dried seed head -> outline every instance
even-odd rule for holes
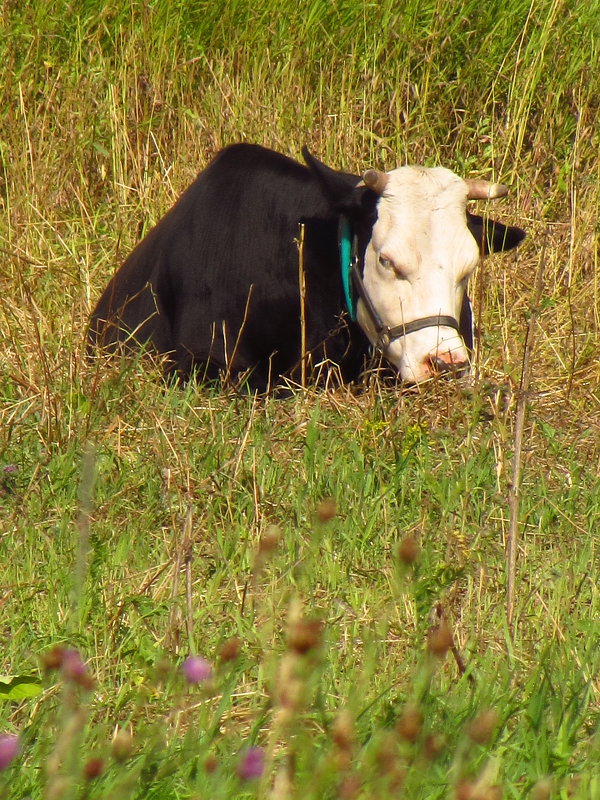
[[[429,631],[427,639],[428,650],[435,656],[442,656],[446,654],[453,644],[453,637],[449,625],[443,617],[439,625]]]
[[[281,685],[279,692],[279,703],[281,707],[282,715],[281,725],[284,726],[292,719],[294,713],[303,706],[305,693],[303,682],[297,678],[293,678]]]
[[[297,674],[298,659],[296,654],[292,652],[285,652],[280,662],[277,680],[277,702],[281,707],[282,717],[280,721],[282,726],[286,725],[294,711],[301,707],[303,702],[304,688],[303,681],[298,679]]]
[[[402,767],[396,766],[390,774],[389,779],[389,785],[391,792],[395,795],[400,792],[404,784],[406,775],[406,770]]]
[[[112,741],[111,749],[111,753],[114,759],[119,762],[125,761],[133,755],[134,745],[134,741],[132,735],[126,731],[120,730],[115,735]]]
[[[258,551],[259,555],[265,557],[277,549],[281,538],[281,531],[279,527],[275,525],[269,525],[261,537],[259,542]]]
[[[219,653],[219,660],[224,663],[230,662],[236,660],[241,652],[242,644],[240,637],[233,637],[222,643]]]
[[[316,510],[317,519],[322,523],[326,523],[335,517],[337,513],[337,509],[335,501],[331,498],[324,498],[319,504]]]
[[[580,786],[581,780],[581,776],[576,775],[571,777],[568,783],[567,788],[567,796],[569,798],[578,796],[578,791]]]
[[[495,785],[489,786],[481,790],[478,790],[476,796],[477,800],[502,800],[503,792],[503,788],[499,785]]]
[[[63,656],[65,652],[65,648],[59,645],[55,645],[49,650],[44,653],[41,657],[42,668],[47,672],[59,669],[61,667],[63,660]]]
[[[410,705],[406,706],[396,724],[396,730],[399,736],[406,741],[414,743],[421,733],[423,721],[423,715],[416,705]]]
[[[100,776],[104,769],[104,761],[100,758],[96,757],[88,760],[85,764],[83,770],[83,775],[86,780],[92,780]]]
[[[498,723],[498,713],[493,709],[486,709],[480,713],[477,717],[472,720],[467,727],[467,734],[473,742],[483,745],[489,742]]]
[[[203,766],[206,773],[211,774],[215,772],[217,768],[218,764],[217,758],[214,754],[210,754],[205,758]]]
[[[341,773],[346,773],[350,768],[352,764],[352,751],[337,749],[333,752],[332,763],[337,771]]]
[[[531,796],[531,800],[550,800],[553,789],[553,781],[549,778],[544,778],[539,780],[538,780],[532,789]]]
[[[339,749],[344,751],[348,751],[352,749],[355,739],[355,733],[354,720],[352,715],[348,709],[344,709],[338,714],[333,723],[332,728],[332,737],[334,742]]]
[[[338,793],[339,800],[355,800],[359,795],[362,787],[362,783],[358,775],[352,775],[346,776],[340,785]]]
[[[420,550],[416,538],[410,534],[399,543],[397,550],[398,557],[402,563],[409,566],[415,563],[419,555]]]
[[[423,748],[425,757],[430,760],[435,760],[443,751],[445,744],[445,740],[442,734],[430,733],[425,738]]]
[[[288,642],[289,648],[299,654],[303,655],[316,648],[321,644],[322,637],[323,623],[319,620],[315,619],[301,618],[292,623],[289,627],[288,632]]]
[[[456,785],[455,796],[456,800],[474,800],[475,796],[475,785],[472,781],[462,780]]]

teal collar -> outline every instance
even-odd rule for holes
[[[349,314],[352,321],[356,321],[356,306],[353,295],[352,288],[352,266],[355,255],[355,239],[350,222],[346,217],[341,217],[339,227],[339,245],[341,276],[346,306]]]

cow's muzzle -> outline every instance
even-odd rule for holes
[[[458,378],[467,376],[470,371],[470,363],[467,361],[456,362],[448,361],[443,358],[434,355],[427,360],[434,376]]]

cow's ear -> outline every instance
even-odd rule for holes
[[[374,194],[363,186],[357,188],[360,178],[354,175],[337,171],[322,163],[310,153],[307,147],[302,147],[302,154],[307,165],[316,177],[324,194],[336,211],[346,214],[351,217],[364,208],[365,193]]]
[[[510,250],[516,247],[525,237],[525,231],[517,227],[511,226],[507,226],[501,223],[478,216],[467,212],[467,223],[470,231],[479,245],[482,255],[487,255],[490,253]]]

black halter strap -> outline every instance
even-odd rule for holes
[[[386,325],[374,305],[365,287],[362,276],[364,257],[358,256],[357,238],[354,234],[352,241],[351,275],[352,283],[356,293],[363,302],[368,315],[374,327],[377,337],[375,345],[379,351],[384,352],[392,342],[409,334],[430,327],[449,327],[460,333],[459,323],[453,316],[445,315],[434,315],[414,320],[391,327]]]

